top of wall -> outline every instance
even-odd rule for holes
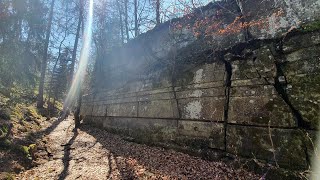
[[[192,14],[166,22],[143,34],[128,43],[122,48],[116,49],[104,59],[97,62],[97,68],[95,72],[95,76],[94,89],[103,89],[107,88],[116,89],[133,79],[144,78],[152,73],[156,73],[160,69],[170,69],[170,67],[180,65],[184,63],[195,63],[202,60],[211,53],[217,51],[222,51],[238,44],[255,39],[270,39],[282,37],[286,33],[307,23],[320,19],[320,0],[272,0],[268,1],[264,0],[227,0],[225,1],[215,2],[198,9]]]

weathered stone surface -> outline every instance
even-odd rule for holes
[[[319,52],[319,57],[307,58],[309,59],[300,60],[292,62],[287,62],[284,67],[283,70],[286,76],[286,77],[291,76],[293,76],[301,74],[309,74],[318,73],[320,70],[320,62],[319,58],[320,58],[320,54]],[[320,53],[320,48],[319,51]]]
[[[200,89],[209,88],[215,88],[224,87],[225,83],[225,81],[218,81],[216,82],[211,82],[207,83],[195,84],[190,85],[182,86],[175,87],[175,91],[192,90]]]
[[[308,157],[311,161],[311,163],[317,162],[319,159],[319,141],[320,136],[319,131],[307,130],[309,131],[303,131],[303,133],[305,140],[305,144]]]
[[[105,118],[106,117],[98,116],[100,117],[96,116],[87,116],[83,119],[83,123],[86,124],[87,124],[98,127],[104,127],[101,125],[103,125]]]
[[[119,95],[115,94],[114,96],[110,96],[106,98],[103,99],[105,100],[96,101],[104,104],[114,104],[127,103],[131,103],[140,101],[159,100],[168,100],[173,98],[174,96],[173,92],[169,92],[173,90],[172,89],[167,92],[161,92],[153,91],[146,93],[148,92],[139,92],[124,94]]]
[[[107,112],[106,113],[107,107],[106,105],[94,105],[92,112],[92,115],[97,116],[106,116]]]
[[[220,87],[216,88],[200,89],[191,90],[176,92],[177,99],[193,98],[208,97],[224,97],[225,95],[225,87]]]
[[[202,137],[211,138],[215,136],[217,137],[223,138],[223,136],[224,128],[222,123],[208,122],[191,121],[179,120],[178,123],[179,134],[182,135],[197,137]]]
[[[94,101],[93,96],[93,94],[87,94],[83,96],[82,99],[84,102],[93,102]]]
[[[137,117],[138,108],[138,104],[137,102],[135,103],[131,103],[115,104],[111,104],[107,105],[107,116],[115,116],[132,117]]]
[[[250,97],[235,97],[230,99],[229,117],[228,120],[229,123],[242,124],[257,125],[272,126],[295,127],[297,126],[295,122],[294,118],[290,109],[282,99],[277,96],[265,97],[257,97],[254,96]]]
[[[276,1],[265,1],[249,0],[240,1],[240,9],[241,9],[246,21],[249,23],[249,31],[252,36],[259,39],[279,37],[281,36],[291,28],[294,27],[298,27],[305,23],[311,22],[320,18],[318,9],[320,8],[320,4],[318,0],[314,0],[302,1],[298,0],[290,1],[292,0]]]
[[[307,61],[311,60],[311,62],[305,62],[308,63],[313,63],[314,61],[318,61],[319,63],[320,51],[320,47],[314,46],[315,47],[304,48],[293,52],[287,55],[286,56],[286,60],[290,62],[297,61]],[[293,69],[292,69],[293,71],[295,70]]]
[[[229,116],[228,121],[229,123],[242,124],[256,125],[273,126],[296,127],[297,125],[293,116],[290,108],[281,98],[277,93],[274,87],[269,85],[263,86],[253,86],[235,87],[231,88],[231,96],[229,104]]]
[[[291,52],[301,50],[299,49],[307,48],[311,46],[315,46],[320,44],[320,32],[310,32],[312,33],[298,35],[296,36],[291,37],[283,42],[283,46],[282,48],[284,52],[286,54]]]
[[[233,86],[231,87],[242,86],[251,86],[260,85],[265,86],[263,85],[268,85],[275,79],[271,78],[265,78],[267,79],[261,78],[255,78],[253,79],[237,80],[233,80],[231,85]]]
[[[183,135],[187,137],[191,137],[204,138],[208,140],[207,143],[208,141],[207,147],[224,150],[224,142],[225,140],[224,135],[225,133],[224,124],[220,123],[211,122],[207,122],[189,121],[179,120],[178,123],[178,129],[179,135]]]
[[[230,92],[230,96],[235,97],[244,97],[257,96],[255,97],[264,96],[272,96],[277,94],[276,90],[275,89],[272,85],[254,85],[252,86],[248,85],[246,86],[232,87]]]
[[[231,153],[236,154],[243,156],[267,160],[267,162],[273,162],[277,161],[280,166],[285,167],[292,169],[301,169],[306,168],[307,164],[304,144],[305,140],[302,134],[297,130],[281,129],[250,127],[238,126],[230,125],[227,129],[227,151]]]
[[[224,81],[225,79],[225,69],[224,64],[220,63],[205,63],[205,64],[187,71],[183,69],[183,72],[177,72],[178,74],[176,80],[176,86],[185,86],[189,84],[201,84],[205,83],[214,82]]]
[[[87,103],[83,103],[81,106],[80,113],[80,115],[85,116],[91,116],[92,115],[92,111],[93,107],[92,105]]]
[[[220,121],[224,121],[223,114],[224,116],[224,110],[225,100],[224,98],[208,97],[203,97],[205,98],[200,98],[180,99],[178,100],[179,106],[179,110],[181,114],[180,114],[182,119],[186,119],[205,120]]]
[[[260,78],[275,77],[276,73],[276,71],[275,60],[271,51],[268,47],[262,47],[258,49],[253,51],[252,50],[252,55],[247,58],[248,59],[234,61],[230,64],[232,64],[232,80],[240,80],[251,79]]]
[[[302,116],[303,120],[306,121],[311,129],[319,129],[320,121],[320,75],[318,74],[315,74],[311,75],[301,75],[293,76],[288,78],[290,88],[288,89],[289,99],[292,104],[296,110],[298,110]]]
[[[90,116],[83,120],[87,124],[91,124],[117,133],[121,133],[123,135],[129,135],[135,138],[139,138],[136,140],[143,142],[149,142],[151,141],[156,142],[160,142],[164,140],[172,140],[176,137],[177,131],[177,120],[156,119],[140,118],[136,118],[102,117],[94,117]]]
[[[176,100],[159,100],[155,101],[147,101],[139,102],[138,116],[141,117],[161,118],[176,118],[178,115],[177,105]]]
[[[164,93],[158,93],[146,95],[140,96],[138,97],[138,101],[142,101],[155,100],[169,100],[174,98],[174,96],[173,92],[168,92]]]

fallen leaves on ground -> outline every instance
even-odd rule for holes
[[[51,133],[46,136],[46,148],[51,150],[52,157],[45,161],[38,159],[40,165],[30,170],[21,173],[18,177],[20,179],[220,179],[259,179],[259,176],[244,169],[235,169],[222,162],[218,162],[208,161],[179,152],[158,147],[152,147],[123,140],[121,137],[90,126],[83,126],[76,131],[72,131],[73,123],[72,118],[69,118],[58,125]]]

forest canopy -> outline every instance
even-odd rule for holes
[[[63,100],[70,85],[78,64],[82,41],[83,34],[88,11],[88,1],[82,0],[2,0],[0,3],[0,87],[1,93],[10,96],[13,91],[18,91],[23,94],[30,96],[38,95],[38,107],[43,107],[45,101],[49,102],[58,100],[59,102]],[[90,73],[94,66],[95,59],[102,58],[115,47],[119,47],[126,43],[140,34],[146,32],[162,22],[190,13],[196,8],[211,1],[208,0],[100,0],[94,2],[93,33],[89,65],[87,69],[87,74],[85,82],[89,83]]]

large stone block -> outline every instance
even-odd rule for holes
[[[115,116],[132,117],[137,117],[138,105],[138,104],[136,101],[135,103],[131,103],[113,104],[108,104],[107,107],[107,116]]]
[[[123,97],[115,96],[115,97],[108,99],[104,101],[103,102],[103,103],[108,104],[120,104],[133,103],[138,101],[138,97],[134,96],[128,97]]]
[[[307,123],[307,126],[312,129],[319,129],[320,121],[320,74],[311,74],[309,75],[303,75],[289,76],[288,79],[290,88],[287,88],[288,98],[294,108],[302,115],[303,121]]]
[[[177,118],[178,116],[178,112],[176,100],[157,100],[153,101],[145,101],[139,102],[138,117],[142,117],[159,118]]]
[[[224,137],[225,133],[224,124],[222,123],[209,122],[189,121],[179,120],[178,123],[178,129],[179,135],[182,135],[190,138],[195,137],[199,138],[203,138],[207,140],[208,144],[207,146],[211,148],[224,150],[224,143],[225,139]]]
[[[236,80],[233,80],[231,85],[232,87],[245,86],[251,86],[262,85],[260,86],[269,85],[271,81],[272,83],[274,80],[274,78],[255,78],[253,79]]]
[[[107,114],[106,109],[107,111],[107,106],[105,105],[95,105],[93,106],[92,115],[97,116],[106,116]]]
[[[286,60],[290,62],[297,61],[306,61],[306,63],[311,63],[315,61],[318,61],[319,63],[320,51],[320,47],[316,46],[313,47],[305,48],[303,48],[301,49],[290,53],[286,55]]]
[[[224,114],[225,98],[211,97],[204,97],[202,98],[178,99],[180,113],[182,119],[206,120],[215,121],[224,121]]]
[[[143,101],[158,100],[169,100],[174,98],[174,96],[173,92],[168,92],[158,93],[154,92],[156,93],[149,94],[138,96],[138,101]]]
[[[225,79],[225,69],[224,64],[220,63],[213,63],[207,64],[206,62],[206,64],[187,70],[183,69],[181,72],[177,72],[178,74],[176,80],[176,85],[179,86],[186,86],[192,84],[201,84],[205,83],[214,82],[224,81]]]
[[[232,67],[232,75],[231,79],[234,80],[254,79],[257,78],[270,78],[275,77],[276,73],[276,71],[275,60],[271,51],[267,46],[265,46],[251,52],[253,54],[246,59],[244,60],[238,60],[234,61],[231,63]]]
[[[252,86],[247,85],[249,86],[244,86],[232,87],[230,90],[230,96],[233,97],[243,97],[260,96],[270,96],[277,95],[277,93],[274,87],[275,86],[269,85],[250,85]]]
[[[241,124],[256,125],[270,126],[295,127],[297,126],[293,116],[290,109],[282,99],[276,96],[272,97],[236,97],[230,99],[230,106],[228,120],[229,123]]]
[[[83,120],[83,123],[89,125],[90,125],[101,128],[103,127],[103,123],[105,122],[105,117],[90,116],[86,116]]]
[[[206,64],[194,70],[193,74],[194,74],[192,82],[196,84],[201,83],[211,82],[216,81],[223,81],[225,77],[225,71],[224,64],[221,64],[213,63],[211,64]]]
[[[315,46],[320,44],[320,32],[313,32],[311,33],[303,34],[294,36],[289,38],[290,39],[285,39],[285,41],[283,43],[283,49],[284,53],[288,53],[312,46]]]
[[[160,89],[156,89],[148,91],[142,91],[131,93],[119,94],[117,93],[109,95],[107,98],[103,98],[105,99],[104,103],[109,104],[127,103],[132,102],[142,101],[159,100],[168,100],[173,98],[174,96],[172,91],[172,87],[170,88]]]
[[[297,127],[296,123],[290,108],[280,96],[278,95],[273,86],[253,86],[235,87],[231,88],[231,95],[229,105],[229,109],[228,122],[238,124],[259,125],[268,126]]]
[[[175,131],[171,133],[176,133],[175,132],[177,128],[177,120],[171,119],[158,119],[140,118],[134,118],[136,119],[132,119],[128,120],[128,128],[137,130],[138,129],[154,131],[154,132],[159,131],[167,131],[167,133],[170,133],[171,131]],[[173,137],[174,134],[172,134]]]
[[[87,94],[82,97],[82,102],[89,102],[87,103],[92,102],[93,102],[94,99],[92,98],[94,97],[93,94]]]
[[[114,130],[120,132],[120,133],[124,133],[138,139],[136,140],[139,141],[150,141],[159,142],[163,140],[171,140],[175,138],[177,131],[177,120],[169,119],[171,120],[165,119],[159,119],[137,118],[132,118],[112,117],[106,117],[103,122],[103,127],[110,130]]]
[[[283,70],[284,74],[287,78],[288,83],[292,83],[292,78],[293,80],[295,76],[304,74],[308,74],[314,76],[311,74],[315,74],[316,77],[319,72],[320,72],[320,47],[316,46],[313,47],[305,48],[295,51],[292,52],[286,55],[286,59],[287,61],[283,66]]]
[[[225,86],[225,81],[219,81],[215,82],[211,82],[198,84],[192,84],[184,86],[177,86],[175,87],[175,91],[176,91],[193,90],[209,88],[220,88]]]
[[[307,167],[307,162],[304,144],[305,144],[305,139],[303,134],[298,130],[284,129],[280,129],[252,127],[239,126],[233,125],[229,125],[227,129],[227,152],[251,158],[263,159],[270,163],[276,162],[282,167],[293,169],[303,169]]]
[[[225,95],[225,87],[217,87],[217,88],[199,89],[192,90],[180,91],[176,92],[177,99],[195,98],[206,97],[224,97]]]
[[[213,137],[222,135],[224,131],[224,127],[222,123],[210,122],[189,121],[183,120],[179,120],[178,123],[179,134],[181,135],[197,137],[211,138]]]
[[[92,115],[93,105],[88,103],[82,103],[80,109],[80,115],[85,116],[90,116]]]

